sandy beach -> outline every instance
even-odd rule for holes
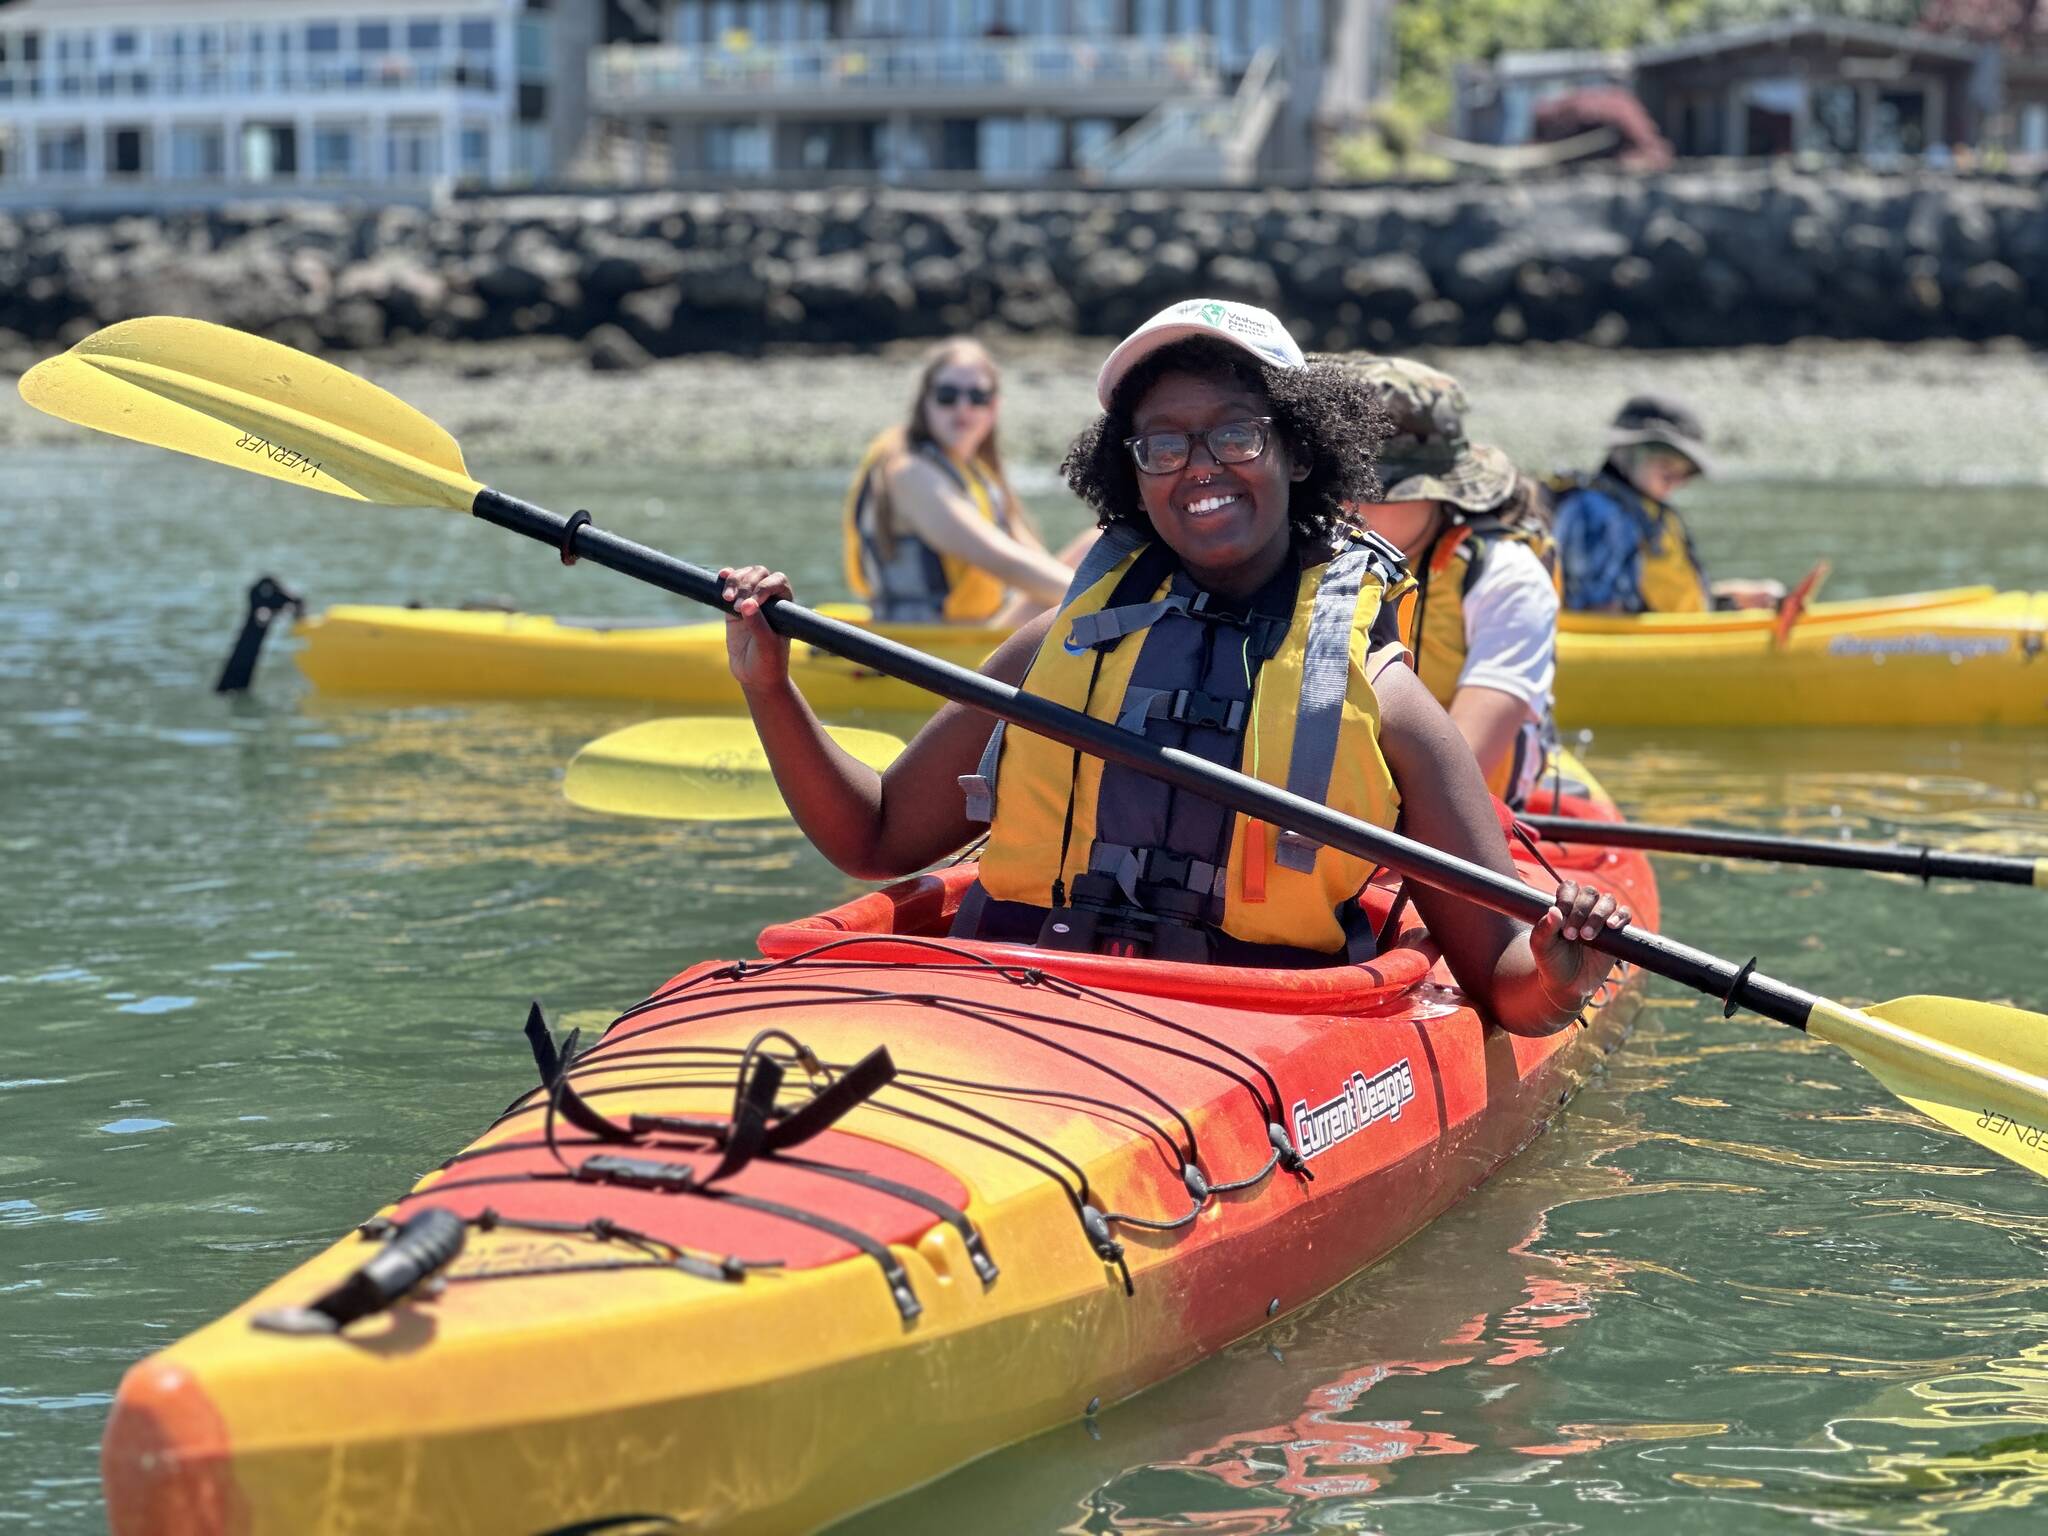
[[[2016,342],[1884,344],[1810,341],[1777,348],[1636,352],[1564,344],[1442,350],[1421,354],[1465,381],[1474,403],[1474,435],[1501,444],[1532,472],[1592,461],[1607,417],[1630,392],[1651,387],[1687,399],[1707,422],[1725,474],[1738,477],[1926,484],[2048,482],[2048,358]],[[794,351],[755,357],[707,354],[654,363],[639,373],[593,373],[566,340],[418,346],[341,359],[437,419],[458,438],[473,469],[487,476],[493,463],[624,458],[679,466],[827,468],[850,464],[872,433],[900,417],[922,347],[907,343],[870,351]],[[1013,465],[1049,471],[1093,406],[1092,384],[1106,341],[1009,338],[993,342],[1005,370],[1003,442]],[[76,431],[26,408],[11,387],[0,391],[0,448],[78,441]]]

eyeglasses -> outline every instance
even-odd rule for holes
[[[941,407],[949,408],[957,405],[963,400],[979,409],[989,407],[996,400],[996,391],[993,387],[961,386],[949,383],[939,383],[932,388],[931,395],[934,403]]]
[[[1200,433],[1164,431],[1130,437],[1124,441],[1140,471],[1154,476],[1177,472],[1190,462],[1195,441],[1203,442],[1213,460],[1219,464],[1243,463],[1258,458],[1268,446],[1271,417],[1260,417],[1218,425]]]

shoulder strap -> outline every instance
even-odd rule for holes
[[[1305,643],[1302,686],[1286,783],[1290,792],[1321,803],[1327,797],[1350,678],[1350,640],[1360,594],[1368,578],[1383,586],[1400,572],[1398,557],[1389,565],[1383,540],[1379,547],[1349,547],[1328,564],[1316,589]],[[1281,831],[1276,849],[1277,863],[1299,872],[1312,872],[1320,845],[1299,832]]]
[[[1084,553],[1058,609],[1063,614],[1079,597],[1103,580],[1117,565],[1148,542],[1146,532],[1130,519],[1119,518],[1111,522]],[[966,816],[971,821],[990,825],[994,818],[996,785],[1006,724],[999,721],[993,728],[974,774],[958,777],[966,802]],[[1119,582],[1119,592],[1126,582]]]

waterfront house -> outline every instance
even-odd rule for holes
[[[1353,127],[1383,83],[1391,0],[668,0],[658,8],[659,42],[610,46],[592,60],[592,112],[610,135],[622,173],[634,180],[834,179],[1227,183],[1262,178],[1307,181],[1329,137]],[[633,0],[632,9],[644,12],[658,0]]]
[[[1959,32],[1901,28],[1849,19],[1803,17],[1726,29],[1599,58],[1603,69],[1637,96],[1679,155],[1759,157],[1801,152],[1869,159],[1942,156],[1991,144],[2024,152],[2048,151],[2048,55],[2007,48]],[[1509,53],[1459,70],[1459,136],[1499,145],[1525,141],[1535,106],[1545,98],[1577,87],[1589,56]]]
[[[0,4],[0,205],[163,206],[247,193],[389,198],[423,195],[447,182],[505,185],[548,179],[565,169],[584,132],[587,59],[603,12],[596,0],[17,0]]]

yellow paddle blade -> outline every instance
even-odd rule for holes
[[[272,341],[199,320],[148,316],[103,329],[24,374],[18,387],[25,402],[62,420],[343,497],[399,506],[444,506],[467,511],[481,486],[469,477],[456,441],[439,425],[381,388],[333,364]]]
[[[2040,1175],[2048,1178],[2048,1016],[2002,1005],[1937,996],[1913,996],[1858,1010],[1823,1000],[1807,1022],[1810,1034],[1844,1047],[1893,1094],[1956,1132]]]
[[[688,821],[735,821],[785,818],[789,814],[751,721],[727,717],[659,719],[626,728],[585,745],[570,762],[563,787],[566,798],[579,807],[608,814]],[[882,732],[832,727],[828,731],[836,743],[859,761],[878,770],[886,768],[904,748],[902,740]]]

